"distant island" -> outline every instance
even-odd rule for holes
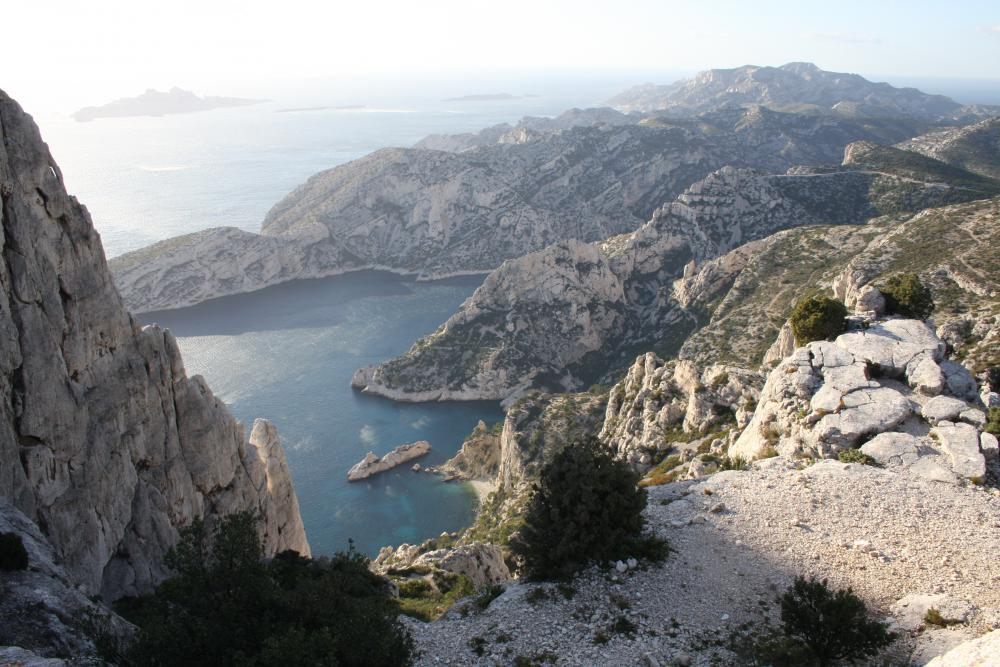
[[[514,95],[507,93],[498,93],[496,94],[476,94],[443,99],[444,102],[477,102],[500,101],[517,100],[535,98],[539,95],[526,94],[524,95]]]
[[[304,107],[298,107],[277,109],[276,113],[309,112],[330,110],[345,111],[367,109],[366,105],[341,105],[339,106],[326,106]]]
[[[99,118],[147,116],[159,116],[207,111],[218,108],[243,106],[257,104],[265,100],[229,97],[207,96],[202,97],[190,91],[175,87],[166,92],[149,89],[139,96],[128,98],[121,98],[101,106],[84,107],[71,115],[76,121],[85,122]]]

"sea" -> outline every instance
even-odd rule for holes
[[[370,450],[380,455],[403,443],[427,439],[433,448],[421,464],[439,464],[454,454],[479,419],[491,425],[504,417],[497,402],[399,403],[359,394],[348,386],[354,369],[402,354],[419,337],[435,330],[480,285],[482,275],[421,283],[388,273],[369,271],[316,280],[299,281],[179,310],[142,314],[140,320],[168,327],[177,337],[189,375],[201,374],[249,430],[255,417],[266,417],[278,426],[293,476],[307,533],[315,554],[330,554],[353,546],[373,557],[382,546],[417,542],[470,524],[478,501],[472,487],[401,467],[362,482],[347,483],[346,471]],[[89,208],[109,258],[165,238],[220,225],[258,231],[268,209],[311,175],[388,146],[409,146],[430,133],[473,132],[500,122],[514,123],[525,115],[552,116],[571,108],[594,106],[628,86],[648,81],[669,82],[689,73],[677,69],[652,72],[488,73],[472,78],[366,82],[300,81],[258,90],[198,90],[202,94],[235,94],[268,100],[257,105],[173,116],[101,119],[81,124],[71,119],[68,111],[33,113],[71,191]],[[897,81],[971,102],[995,102],[995,85],[945,80]],[[487,101],[460,101],[461,96],[508,93],[509,97]]]
[[[431,453],[419,461],[423,465],[439,464],[454,454],[480,419],[491,425],[504,418],[497,402],[399,403],[354,392],[348,384],[355,369],[402,354],[420,337],[441,325],[481,283],[483,275],[422,282],[384,272],[368,271],[323,279],[299,281],[178,310],[141,314],[139,320],[169,328],[177,338],[189,375],[201,374],[249,430],[255,417],[265,417],[277,425],[291,469],[307,534],[315,555],[347,549],[350,540],[358,550],[373,557],[382,546],[418,542],[471,524],[478,501],[472,486],[402,467],[361,482],[347,483],[346,471],[369,451],[382,455],[399,445],[422,439],[431,442]],[[313,174],[389,146],[409,146],[430,133],[471,132],[527,116],[552,116],[571,108],[593,106],[637,80],[632,78],[507,76],[459,81],[395,82],[374,87],[317,84],[244,92],[243,96],[269,98],[262,104],[183,115],[106,119],[78,123],[65,112],[34,114],[69,189],[88,207],[109,258],[173,236],[215,226],[233,226],[257,232],[268,209]],[[452,98],[507,93],[510,98],[487,101],[460,101]]]

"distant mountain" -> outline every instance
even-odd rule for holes
[[[979,106],[964,106],[945,96],[926,94],[914,88],[897,88],[887,83],[871,82],[859,75],[825,71],[810,63],[795,62],[778,67],[764,67],[749,65],[732,69],[714,69],[701,72],[693,78],[668,85],[647,84],[629,89],[609,100],[608,105],[624,111],[666,111],[683,116],[734,106],[757,104],[788,111],[821,111],[861,117],[884,116],[908,117],[931,121],[971,122],[986,115],[1000,113],[1000,108]]]
[[[229,97],[207,96],[201,97],[190,91],[175,87],[166,92],[149,89],[139,96],[119,99],[98,107],[85,107],[71,114],[76,121],[85,122],[99,118],[145,116],[159,116],[206,111],[217,108],[243,106],[257,104],[264,100]]]

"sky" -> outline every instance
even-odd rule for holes
[[[45,108],[76,107],[176,85],[206,94],[244,94],[282,80],[347,79],[466,75],[501,70],[624,70],[678,72],[747,64],[778,65],[791,61],[810,61],[827,70],[855,72],[870,77],[953,77],[1000,80],[1000,2],[971,0],[945,2],[878,0],[825,2],[761,0],[755,2],[642,0],[589,1],[539,0],[169,0],[0,0],[0,16],[5,24],[4,53],[17,55],[0,60],[0,88]]]

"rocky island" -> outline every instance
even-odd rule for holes
[[[428,441],[423,440],[399,446],[380,458],[372,452],[368,452],[364,459],[349,469],[347,476],[348,481],[359,481],[388,470],[425,455],[430,451],[431,447]]]
[[[264,100],[214,96],[199,96],[193,92],[174,87],[164,93],[150,88],[137,97],[121,98],[100,106],[85,107],[73,113],[72,117],[80,123],[102,118],[145,116],[162,116],[175,114],[194,113],[220,108],[252,105],[260,103]]]

